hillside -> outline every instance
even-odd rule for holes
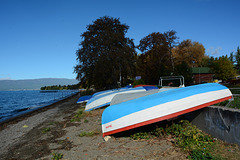
[[[67,85],[78,84],[76,83],[80,82],[74,79],[55,78],[42,78],[40,79],[34,79],[16,80],[0,80],[0,90],[38,90],[42,87],[44,86],[61,85]]]

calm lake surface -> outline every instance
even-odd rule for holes
[[[62,90],[54,92],[44,92],[42,93],[38,90],[26,90],[22,91],[0,91],[0,122],[4,121],[10,118],[30,111],[36,109],[46,106],[66,98],[76,93],[77,93],[77,91],[71,90]]]

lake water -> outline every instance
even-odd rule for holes
[[[25,91],[0,91],[0,122],[5,121],[5,120],[18,115],[43,107],[49,105],[66,98],[76,93],[78,91],[68,90],[62,90],[54,92],[44,92],[42,93],[38,90],[27,90]]]

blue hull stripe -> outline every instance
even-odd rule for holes
[[[88,95],[86,96],[82,96],[78,99],[77,103],[80,103],[84,101],[89,100],[92,96],[93,95]]]
[[[110,106],[104,110],[103,114],[102,115],[102,124],[105,124],[130,114],[161,104],[185,98],[190,96],[208,92],[222,90],[226,89],[228,88],[224,86],[216,83],[205,83],[207,84],[202,84],[198,85],[175,89],[163,92],[161,92],[150,95],[132,100],[128,101],[118,104]]]
[[[93,108],[86,110],[84,111],[89,111],[94,110],[100,108],[104,106],[110,105],[110,102],[103,104]]]

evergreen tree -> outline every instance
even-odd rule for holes
[[[233,65],[234,63],[234,57],[233,52],[231,52],[229,58],[229,59],[232,63]]]
[[[240,51],[239,46],[238,46],[236,54],[235,53],[236,67],[237,71],[240,72]]]

